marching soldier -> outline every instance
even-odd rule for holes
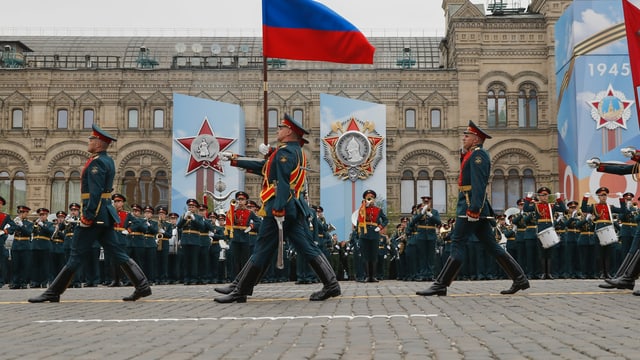
[[[434,276],[435,253],[437,236],[436,228],[441,225],[441,221],[439,212],[431,206],[432,196],[421,196],[422,202],[417,208],[416,214],[414,215],[409,224],[409,228],[416,228],[416,233],[417,267],[417,276],[419,281],[432,281]]]
[[[28,220],[28,216],[31,209],[23,205],[17,206],[18,215],[13,221],[12,226],[8,229],[10,234],[14,234],[14,239],[11,250],[12,262],[12,283],[9,289],[26,289],[29,278],[29,274],[31,255],[31,236],[34,226],[32,222]]]
[[[200,233],[204,227],[204,219],[197,212],[199,204],[196,199],[188,199],[186,203],[188,209],[179,219],[176,225],[180,233],[180,245],[184,253],[183,257],[184,281],[184,285],[193,285],[197,283],[198,279],[200,240]]]
[[[385,227],[388,225],[388,219],[383,210],[375,205],[375,200],[378,194],[373,190],[370,189],[363,192],[363,199],[362,204],[358,212],[357,227],[358,235],[360,242],[360,246],[365,264],[366,282],[378,282],[375,276],[375,272],[377,259],[378,245],[380,241],[380,232],[384,232]]]
[[[55,229],[52,223],[48,221],[49,209],[45,208],[37,208],[38,219],[34,222],[31,245],[31,281],[30,286],[33,288],[46,288],[49,279],[50,261],[52,246],[51,239]]]
[[[172,235],[174,226],[167,219],[168,211],[166,207],[160,206],[158,209],[158,233],[156,239],[157,243],[156,254],[156,280],[160,285],[168,284],[169,278],[169,241]]]

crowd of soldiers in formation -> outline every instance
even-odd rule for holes
[[[246,259],[244,251],[231,245],[244,241],[230,234],[240,232],[246,236],[249,255],[259,224],[255,216],[260,207],[243,192],[237,192],[233,210],[209,212],[207,206],[190,198],[197,211],[182,214],[168,213],[166,208],[134,204],[115,228],[132,258],[139,263],[151,281],[158,285],[180,283],[187,285],[225,283],[232,281]],[[521,265],[530,279],[578,278],[582,279],[607,278],[613,275],[631,244],[640,215],[633,193],[617,194],[626,200],[626,211],[619,213],[613,224],[616,230],[616,239],[603,247],[595,234],[596,217],[592,213],[583,211],[576,200],[567,202],[565,211],[554,214],[553,224],[560,241],[553,247],[544,249],[537,237],[534,213],[523,211],[525,199],[518,200],[517,207],[495,218],[495,238]],[[48,209],[40,208],[33,213],[28,206],[17,206],[17,215],[13,218],[0,212],[0,285],[9,284],[10,289],[45,288],[65,263],[70,251],[70,240],[79,218],[80,205],[72,202],[67,211],[57,211],[54,218]],[[415,205],[410,217],[401,217],[394,230],[390,225],[381,233],[375,273],[377,279],[393,279],[405,281],[432,281],[449,253],[451,242],[450,237],[455,218],[442,223],[437,212],[429,207],[431,198],[424,196],[422,204]],[[368,274],[360,252],[360,240],[355,224],[350,238],[340,240],[326,220],[321,206],[313,206],[317,215],[309,220],[309,230],[314,233],[316,242],[330,261],[339,280],[365,281]],[[125,277],[104,256],[97,242],[92,257],[72,282],[71,287],[126,286]],[[458,278],[462,280],[486,280],[507,278],[495,263],[489,259],[478,242],[467,243],[469,254]],[[307,263],[302,261],[296,262],[296,252],[287,246],[284,269],[277,269],[274,262],[261,282],[278,282],[295,281],[298,285],[319,282]],[[197,215],[203,219],[199,234],[201,241],[196,247],[195,255],[186,257],[180,239],[184,230],[191,227],[178,226],[180,217],[188,224]],[[111,198],[125,202],[124,196],[117,194]],[[242,211],[251,211],[254,216],[242,216]],[[0,196],[0,211],[6,202]],[[118,211],[124,212],[121,204]]]

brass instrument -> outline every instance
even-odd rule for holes
[[[187,210],[184,215],[185,220],[190,221],[195,219],[195,217],[191,211]]]
[[[237,202],[237,200],[233,199],[230,200],[230,205],[232,206],[236,206]]]
[[[162,251],[163,246],[162,242],[163,243],[162,239],[164,235],[163,233],[159,232],[158,232],[155,237],[157,245],[157,251]],[[159,230],[160,229],[164,230],[163,224],[163,220],[158,222],[159,226]]]

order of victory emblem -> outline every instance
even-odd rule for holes
[[[607,90],[599,92],[592,101],[587,102],[591,108],[591,117],[596,123],[596,129],[599,129],[603,127],[609,130],[613,130],[617,128],[627,129],[626,123],[631,116],[631,106],[635,101],[627,100],[623,92],[616,90],[615,91],[610,84]]]
[[[366,179],[372,175],[377,165],[383,156],[382,151],[382,146],[384,139],[375,129],[375,124],[368,121],[364,122],[353,117],[348,120],[343,122],[336,122],[331,124],[332,131],[322,139],[324,150],[324,158],[332,169],[334,175],[344,180],[348,179],[354,182],[359,179]]]

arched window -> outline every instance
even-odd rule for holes
[[[303,114],[304,114],[302,109],[294,109],[293,112],[293,119],[303,125],[304,128],[304,123]]]
[[[26,181],[24,172],[18,170],[15,174],[13,179],[11,196],[14,202],[14,208],[20,205],[26,205]]]
[[[148,170],[144,170],[140,173],[139,184],[140,204],[145,205],[155,205],[151,203],[152,197],[152,189],[151,185],[152,179],[151,174]]]
[[[487,91],[487,117],[488,127],[493,128],[507,127],[507,112],[506,93],[504,88],[500,85],[495,84]]]
[[[494,210],[499,211],[503,211],[506,209],[505,188],[505,179],[504,172],[498,169],[494,171],[494,174],[491,189],[491,203]]]
[[[125,172],[125,174],[122,180],[122,191],[126,198],[129,205],[136,203],[140,203],[140,199],[136,199],[137,191],[137,180],[134,172],[129,170]]]
[[[128,128],[133,129],[139,128],[139,121],[138,110],[136,109],[129,109],[128,112]]]
[[[536,182],[533,171],[530,169],[526,169],[523,171],[522,190],[522,194],[529,192],[535,192],[536,190]]]
[[[439,109],[432,109],[430,113],[430,116],[431,128],[436,129],[438,129],[442,127],[441,114],[441,110]]]
[[[405,128],[410,129],[415,129],[416,127],[416,113],[415,109],[406,109],[405,112]]]
[[[525,193],[529,191],[535,191],[535,178],[531,169],[525,169],[521,172],[516,169],[510,169],[505,177],[504,170],[496,169],[493,174],[493,178],[491,184],[491,195],[492,193],[491,203],[494,210],[501,212],[511,207],[515,207],[518,199],[522,198]]]
[[[156,205],[160,205],[169,206],[169,201],[171,194],[171,190],[169,186],[169,181],[166,171],[161,170],[156,173],[155,181],[154,179],[155,188],[153,194],[153,198],[152,203]]]
[[[21,129],[24,127],[23,110],[21,109],[13,109],[12,112],[12,128],[15,129]]]
[[[68,127],[68,110],[66,109],[58,109],[57,112],[57,128],[60,129],[67,129]]]
[[[171,193],[167,172],[163,170],[157,171],[153,177],[151,170],[142,170],[139,177],[132,171],[125,171],[125,175],[122,180],[122,192],[127,197],[127,201],[129,205],[136,203],[142,206],[150,205],[156,207],[160,205],[169,206]]]
[[[269,109],[268,112],[268,126],[271,130],[272,129],[276,128],[279,123],[278,113],[278,109]]]
[[[80,173],[77,171],[72,171],[68,179],[65,176],[64,172],[60,171],[56,171],[53,178],[51,188],[51,211],[53,212],[67,209],[69,204],[73,202],[79,203],[81,199],[80,186]]]
[[[4,171],[0,171],[0,193],[7,202],[4,208],[7,213],[11,213],[11,212],[14,207],[11,196],[11,179],[8,172]]]
[[[530,84],[525,84],[519,89],[518,106],[518,126],[524,128],[535,128],[538,124],[538,102],[536,89]]]
[[[445,175],[443,171],[439,170],[434,171],[432,177],[427,170],[419,170],[416,178],[412,170],[406,170],[402,172],[401,183],[401,212],[405,214],[410,213],[412,206],[423,201],[419,198],[423,196],[432,196],[432,207],[442,213],[447,212],[446,195],[447,197],[446,189],[447,185]]]
[[[164,110],[162,109],[155,109],[153,113],[154,118],[153,123],[154,128],[159,129],[164,128],[164,122],[165,124],[164,115]]]

